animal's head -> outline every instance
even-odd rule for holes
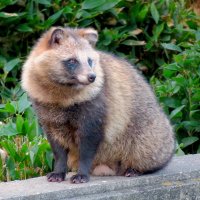
[[[67,28],[53,27],[43,35],[34,48],[30,57],[32,60],[32,66],[28,66],[29,68],[31,67],[32,72],[42,79],[41,81],[49,81],[53,83],[71,87],[79,88],[92,83],[95,82],[96,76],[97,76],[96,71],[99,66],[99,56],[97,52],[93,49],[98,39],[98,35],[96,30],[90,28],[86,29],[75,29]],[[26,63],[24,67],[26,69]]]

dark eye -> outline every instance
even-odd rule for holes
[[[88,63],[91,68],[93,66],[93,62],[91,58],[88,58]]]
[[[63,62],[64,66],[72,70],[73,69],[74,69],[79,66],[79,61],[78,60],[74,58],[69,58],[71,59],[65,60]]]

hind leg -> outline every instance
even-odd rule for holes
[[[142,175],[142,173],[132,168],[127,168],[125,172],[124,171],[124,176],[127,177],[136,177]]]

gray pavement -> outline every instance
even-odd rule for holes
[[[200,199],[200,154],[195,155],[191,155],[178,157],[174,157],[170,163],[163,169],[154,173],[137,177],[128,178],[126,177],[92,177],[89,183],[74,185],[69,182],[69,178],[73,173],[67,174],[66,181],[59,183],[51,183],[47,182],[46,177],[33,178],[28,180],[7,182],[8,183],[0,183],[0,200],[68,200],[66,199],[75,200],[133,200],[162,200],[167,200],[171,199],[176,200],[180,199],[183,200],[193,200]]]

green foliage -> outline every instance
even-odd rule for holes
[[[43,175],[47,172],[52,168],[52,162],[53,158],[49,143],[47,141],[43,136],[39,127],[37,120],[28,100],[26,94],[21,92],[17,96],[15,101],[10,101],[8,98],[5,104],[1,104],[1,110],[0,108],[1,117],[3,122],[0,126],[0,148],[5,150],[9,156],[8,157],[5,164],[6,167],[1,166],[2,159],[0,165],[0,174],[1,180],[5,181],[19,179],[24,179],[40,175]],[[2,173],[5,176],[1,176]]]
[[[4,149],[8,153],[8,157],[5,164],[0,158],[0,180],[10,180],[27,178],[44,174],[52,168],[52,154],[48,143],[43,135],[29,101],[20,86],[20,72],[22,64],[35,41],[40,35],[44,31],[53,25],[79,27],[86,27],[91,26],[98,30],[99,36],[98,48],[107,51],[111,52],[127,59],[139,69],[145,75],[152,85],[165,111],[169,116],[175,128],[177,139],[177,154],[200,153],[200,120],[200,37],[200,19],[191,11],[186,8],[184,1],[180,0],[174,1],[170,0],[150,1],[128,0],[81,0],[77,1],[73,0],[66,1],[54,0],[31,0],[27,1],[5,0],[0,2],[0,89],[0,149]]]
[[[154,76],[151,78],[151,82],[155,89],[156,93],[166,112],[169,116],[174,126],[176,132],[176,136],[179,146],[177,147],[178,153],[183,154],[182,150],[186,153],[199,153],[200,151],[199,132],[200,134],[200,68],[200,41],[197,41],[196,44],[191,44],[189,41],[181,44],[180,45],[182,48],[184,44],[184,51],[178,54],[173,56],[173,62],[168,64],[165,63],[162,67],[158,69],[162,79]],[[195,31],[193,34],[195,35]]]

